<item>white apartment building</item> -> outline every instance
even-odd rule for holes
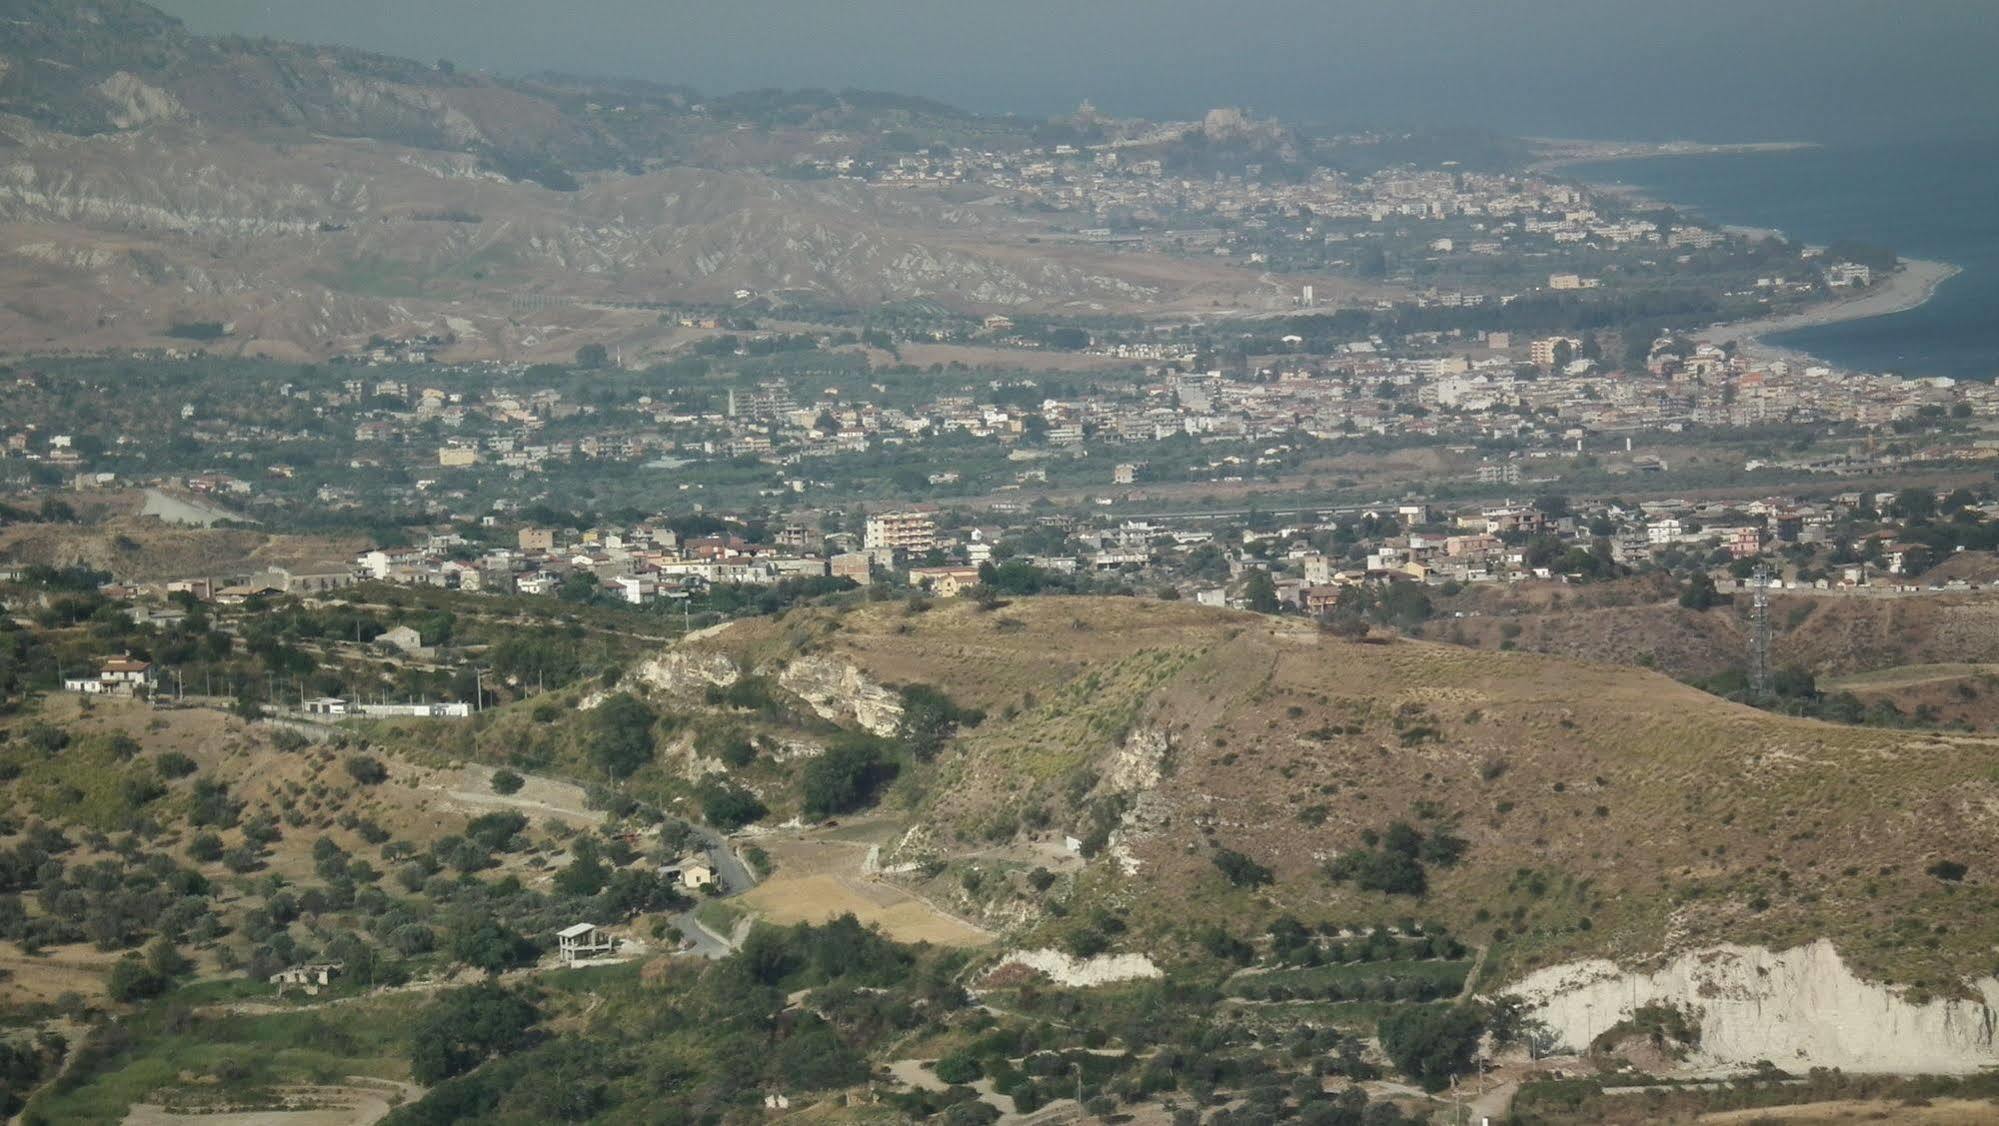
[[[936,545],[935,519],[930,512],[905,511],[873,514],[867,520],[864,543],[866,550],[885,549],[921,554],[932,550]]]

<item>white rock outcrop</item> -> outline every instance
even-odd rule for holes
[[[639,665],[631,674],[637,683],[649,689],[677,695],[700,694],[710,687],[729,687],[737,682],[742,674],[737,665],[724,654],[684,649],[674,649]]]
[[[1666,1002],[1692,1012],[1700,1021],[1700,1046],[1688,1065],[1697,1069],[1723,1070],[1748,1067],[1765,1060],[1794,1073],[1816,1066],[1875,1073],[1965,1074],[1999,1065],[1994,1019],[1999,1017],[1999,980],[1986,977],[1973,985],[1980,999],[1933,999],[1915,1003],[1894,987],[1864,981],[1850,971],[1830,942],[1823,940],[1788,950],[1729,945],[1683,954],[1655,972],[1633,972],[1603,960],[1570,963],[1535,972],[1505,991],[1526,1001],[1566,1047],[1579,1049],[1641,1005]]]
[[[1084,987],[1111,984],[1125,981],[1160,978],[1163,972],[1144,954],[1099,955],[1083,960],[1054,949],[1040,949],[1010,953],[1001,960],[1000,965],[1017,964],[1044,973],[1053,981],[1066,987]]]
[[[1170,749],[1169,735],[1164,730],[1152,727],[1139,727],[1132,731],[1104,768],[1101,786],[1106,791],[1129,794],[1151,790],[1162,780],[1165,761]]]
[[[893,735],[901,722],[904,706],[899,694],[871,680],[853,665],[826,657],[808,656],[789,662],[778,675],[778,684],[804,701],[822,718],[835,723],[850,721],[875,735],[885,737]]]
[[[109,118],[118,129],[128,129],[156,121],[168,120],[186,116],[185,108],[172,94],[144,82],[129,72],[118,71],[98,85],[97,92],[113,105]]]

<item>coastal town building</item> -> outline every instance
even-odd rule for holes
[[[934,513],[922,511],[899,511],[872,514],[868,516],[865,528],[864,546],[869,549],[883,549],[912,554],[923,554],[935,548],[937,543]]]

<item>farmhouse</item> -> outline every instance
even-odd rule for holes
[[[278,992],[282,996],[288,986],[301,987],[309,995],[317,995],[322,987],[329,985],[334,977],[344,970],[344,963],[330,962],[296,965],[269,975],[268,982],[278,987]]]
[[[939,597],[948,598],[958,597],[980,583],[979,571],[976,567],[954,566],[916,567],[909,570],[909,578],[912,585],[927,587]]]
[[[407,626],[398,626],[386,631],[377,638],[378,644],[394,648],[408,654],[418,654],[423,650],[422,636],[415,628]]]
[[[64,690],[92,695],[130,696],[151,688],[155,682],[155,673],[149,662],[126,657],[105,660],[96,675],[64,678]]]
[[[693,890],[715,884],[717,877],[714,865],[706,858],[697,855],[684,858],[675,863],[661,866],[660,875],[675,880],[682,886]]]

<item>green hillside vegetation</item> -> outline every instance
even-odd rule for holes
[[[900,1059],[938,1059],[941,1074],[988,1078],[1021,1109],[1067,1097],[1185,1107],[1243,1098],[1280,1116],[1347,1122],[1361,1111],[1341,1084],[1394,1071],[1433,1087],[1464,1071],[1468,1035],[1531,1036],[1511,1008],[1473,1001],[1532,968],[1592,955],[1630,963],[1721,941],[1787,946],[1826,936],[1862,975],[1945,996],[1993,968],[1993,744],[1943,732],[1844,727],[1742,707],[1652,673],[1406,640],[1346,640],[1304,623],[1133,598],[1047,597],[909,603],[858,599],[738,623],[682,644],[707,674],[726,656],[737,676],[661,688],[631,665],[453,723],[357,723],[318,742],[207,711],[23,696],[0,741],[0,937],[28,957],[89,958],[103,992],[56,999],[35,965],[16,982],[23,1029],[82,1021],[81,1044],[30,1041],[9,1058],[10,1089],[54,1121],[109,1121],[138,1098],[185,1108],[275,1100],[286,1087],[359,1074],[428,1088],[394,1112],[394,1122],[619,1119],[656,1105],[696,1118],[756,1107],[770,1088],[819,1101]],[[533,973],[556,928],[585,918],[663,939],[690,903],[656,873],[690,845],[674,818],[733,825],[849,816],[924,832],[910,881],[925,895],[1004,932],[1005,947],[1150,955],[1165,978],[1077,990],[969,950],[899,946],[853,921],[822,927],[754,926],[742,951],[716,964],[671,957],[583,974]],[[580,783],[603,822],[438,804],[469,759],[508,769],[492,793],[531,803],[552,778]],[[230,1012],[233,1001],[271,998],[267,974],[319,958],[349,967],[325,998],[291,997],[273,1012]],[[897,1113],[984,1118],[973,1093],[894,1087]],[[903,713],[862,730],[834,682]],[[751,909],[733,900],[701,916],[726,931]],[[469,994],[438,987],[482,974],[498,981]],[[1073,835],[1085,862],[1045,860]],[[790,665],[814,657],[809,700]],[[220,1085],[195,1090],[181,1077],[207,1070]]]
[[[286,1087],[361,1075],[427,1087],[388,1116],[388,1123],[714,1120],[758,1111],[767,1091],[783,1091],[795,1106],[827,1098],[820,1112],[835,1121],[942,1116],[953,1122],[988,1122],[997,1112],[968,1085],[983,1079],[1019,1113],[1079,1095],[1097,1115],[1144,1103],[1187,1109],[1246,1100],[1242,1111],[1264,1118],[1390,1126],[1407,1120],[1400,1110],[1342,1082],[1379,1076],[1359,1040],[1322,1024],[1298,1021],[1283,1032],[1208,1006],[1206,994],[1153,987],[1110,991],[1096,1001],[1047,993],[1009,995],[1009,1011],[977,1007],[963,986],[965,954],[892,944],[845,918],[818,927],[758,928],[738,953],[713,964],[697,959],[606,967],[523,982],[485,982],[429,994],[393,994],[341,1006],[259,1016],[234,1016],[204,1005],[186,989],[81,1052],[65,1076],[30,1104],[30,1121],[115,1122],[139,1099],[184,1112],[279,1105]],[[946,1090],[887,1090],[880,1106],[840,1105],[839,1097],[896,1060],[927,1060]]]

